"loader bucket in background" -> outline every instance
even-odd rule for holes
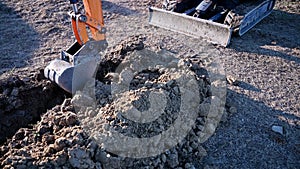
[[[232,33],[232,29],[229,26],[211,21],[190,16],[183,14],[173,12],[153,7],[149,7],[149,24],[163,28],[180,33],[181,33],[197,38],[202,38],[210,42],[221,45],[225,47],[229,45]]]

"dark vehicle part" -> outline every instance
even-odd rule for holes
[[[240,37],[244,34],[272,12],[275,4],[275,0],[224,0],[226,1],[216,0],[211,1],[207,0],[202,1],[197,5],[192,7],[188,6],[189,0],[178,3],[172,5],[168,4],[168,8],[161,9],[153,7],[149,7],[149,24],[177,32],[189,35],[198,38],[203,38],[210,42],[221,45],[225,47],[229,45],[232,33],[237,33]],[[178,10],[179,3],[180,4],[185,7],[181,10]],[[197,16],[197,12],[201,14]]]

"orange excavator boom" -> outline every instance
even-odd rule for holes
[[[44,75],[49,79],[57,84],[66,91],[70,93],[74,93],[79,90],[84,86],[86,82],[94,78],[96,72],[98,68],[98,64],[100,59],[100,52],[105,50],[107,48],[107,44],[105,34],[106,31],[103,17],[102,4],[101,0],[83,0],[84,9],[84,13],[79,12],[78,7],[77,9],[78,0],[70,0],[73,10],[68,14],[71,16],[73,32],[76,40],[69,48],[61,53],[61,58],[51,61],[49,65],[44,69]]]

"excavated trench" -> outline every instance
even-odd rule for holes
[[[11,138],[16,132],[20,128],[32,128],[32,125],[36,124],[41,118],[41,115],[56,105],[61,104],[66,97],[69,97],[68,94],[61,89],[56,85],[50,83],[45,79],[44,79],[42,74],[40,72],[27,76],[24,73],[22,76],[16,75],[12,75],[9,77],[0,80],[0,134],[0,144],[3,144],[6,140]]]

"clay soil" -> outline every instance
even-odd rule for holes
[[[103,92],[101,96],[104,104],[109,104],[109,91],[105,91],[105,86],[108,82],[107,73],[114,71],[120,62],[134,51],[145,49],[153,51],[167,50],[181,59],[191,59],[191,64],[202,63],[201,58],[194,54],[196,50],[205,49],[216,51],[218,60],[225,70],[228,81],[235,81],[228,83],[225,110],[222,119],[215,132],[206,142],[199,144],[189,140],[192,134],[188,136],[184,142],[168,152],[158,156],[144,159],[134,159],[119,157],[107,152],[90,140],[77,119],[74,107],[71,102],[72,96],[43,77],[43,68],[52,60],[59,57],[61,51],[73,43],[74,39],[70,26],[70,21],[67,13],[71,8],[68,1],[62,0],[46,0],[42,1],[26,0],[1,0],[0,5],[0,140],[0,168],[27,168],[131,168],[298,168],[300,164],[300,25],[300,4],[298,0],[277,0],[274,10],[271,14],[242,37],[233,37],[230,46],[226,48],[216,45],[212,45],[204,40],[191,38],[154,27],[147,24],[147,7],[154,1],[120,0],[103,1],[104,17],[108,29],[107,38],[109,46],[100,64],[101,69],[97,72],[97,83],[102,85]],[[279,126],[283,128],[283,133],[274,132],[271,126]],[[200,146],[207,152],[201,154]],[[205,93],[204,97],[209,97],[210,93]],[[193,41],[192,46],[186,41]],[[107,114],[107,121],[112,121]],[[155,76],[154,72],[146,72]],[[198,72],[199,78],[202,74]]]

